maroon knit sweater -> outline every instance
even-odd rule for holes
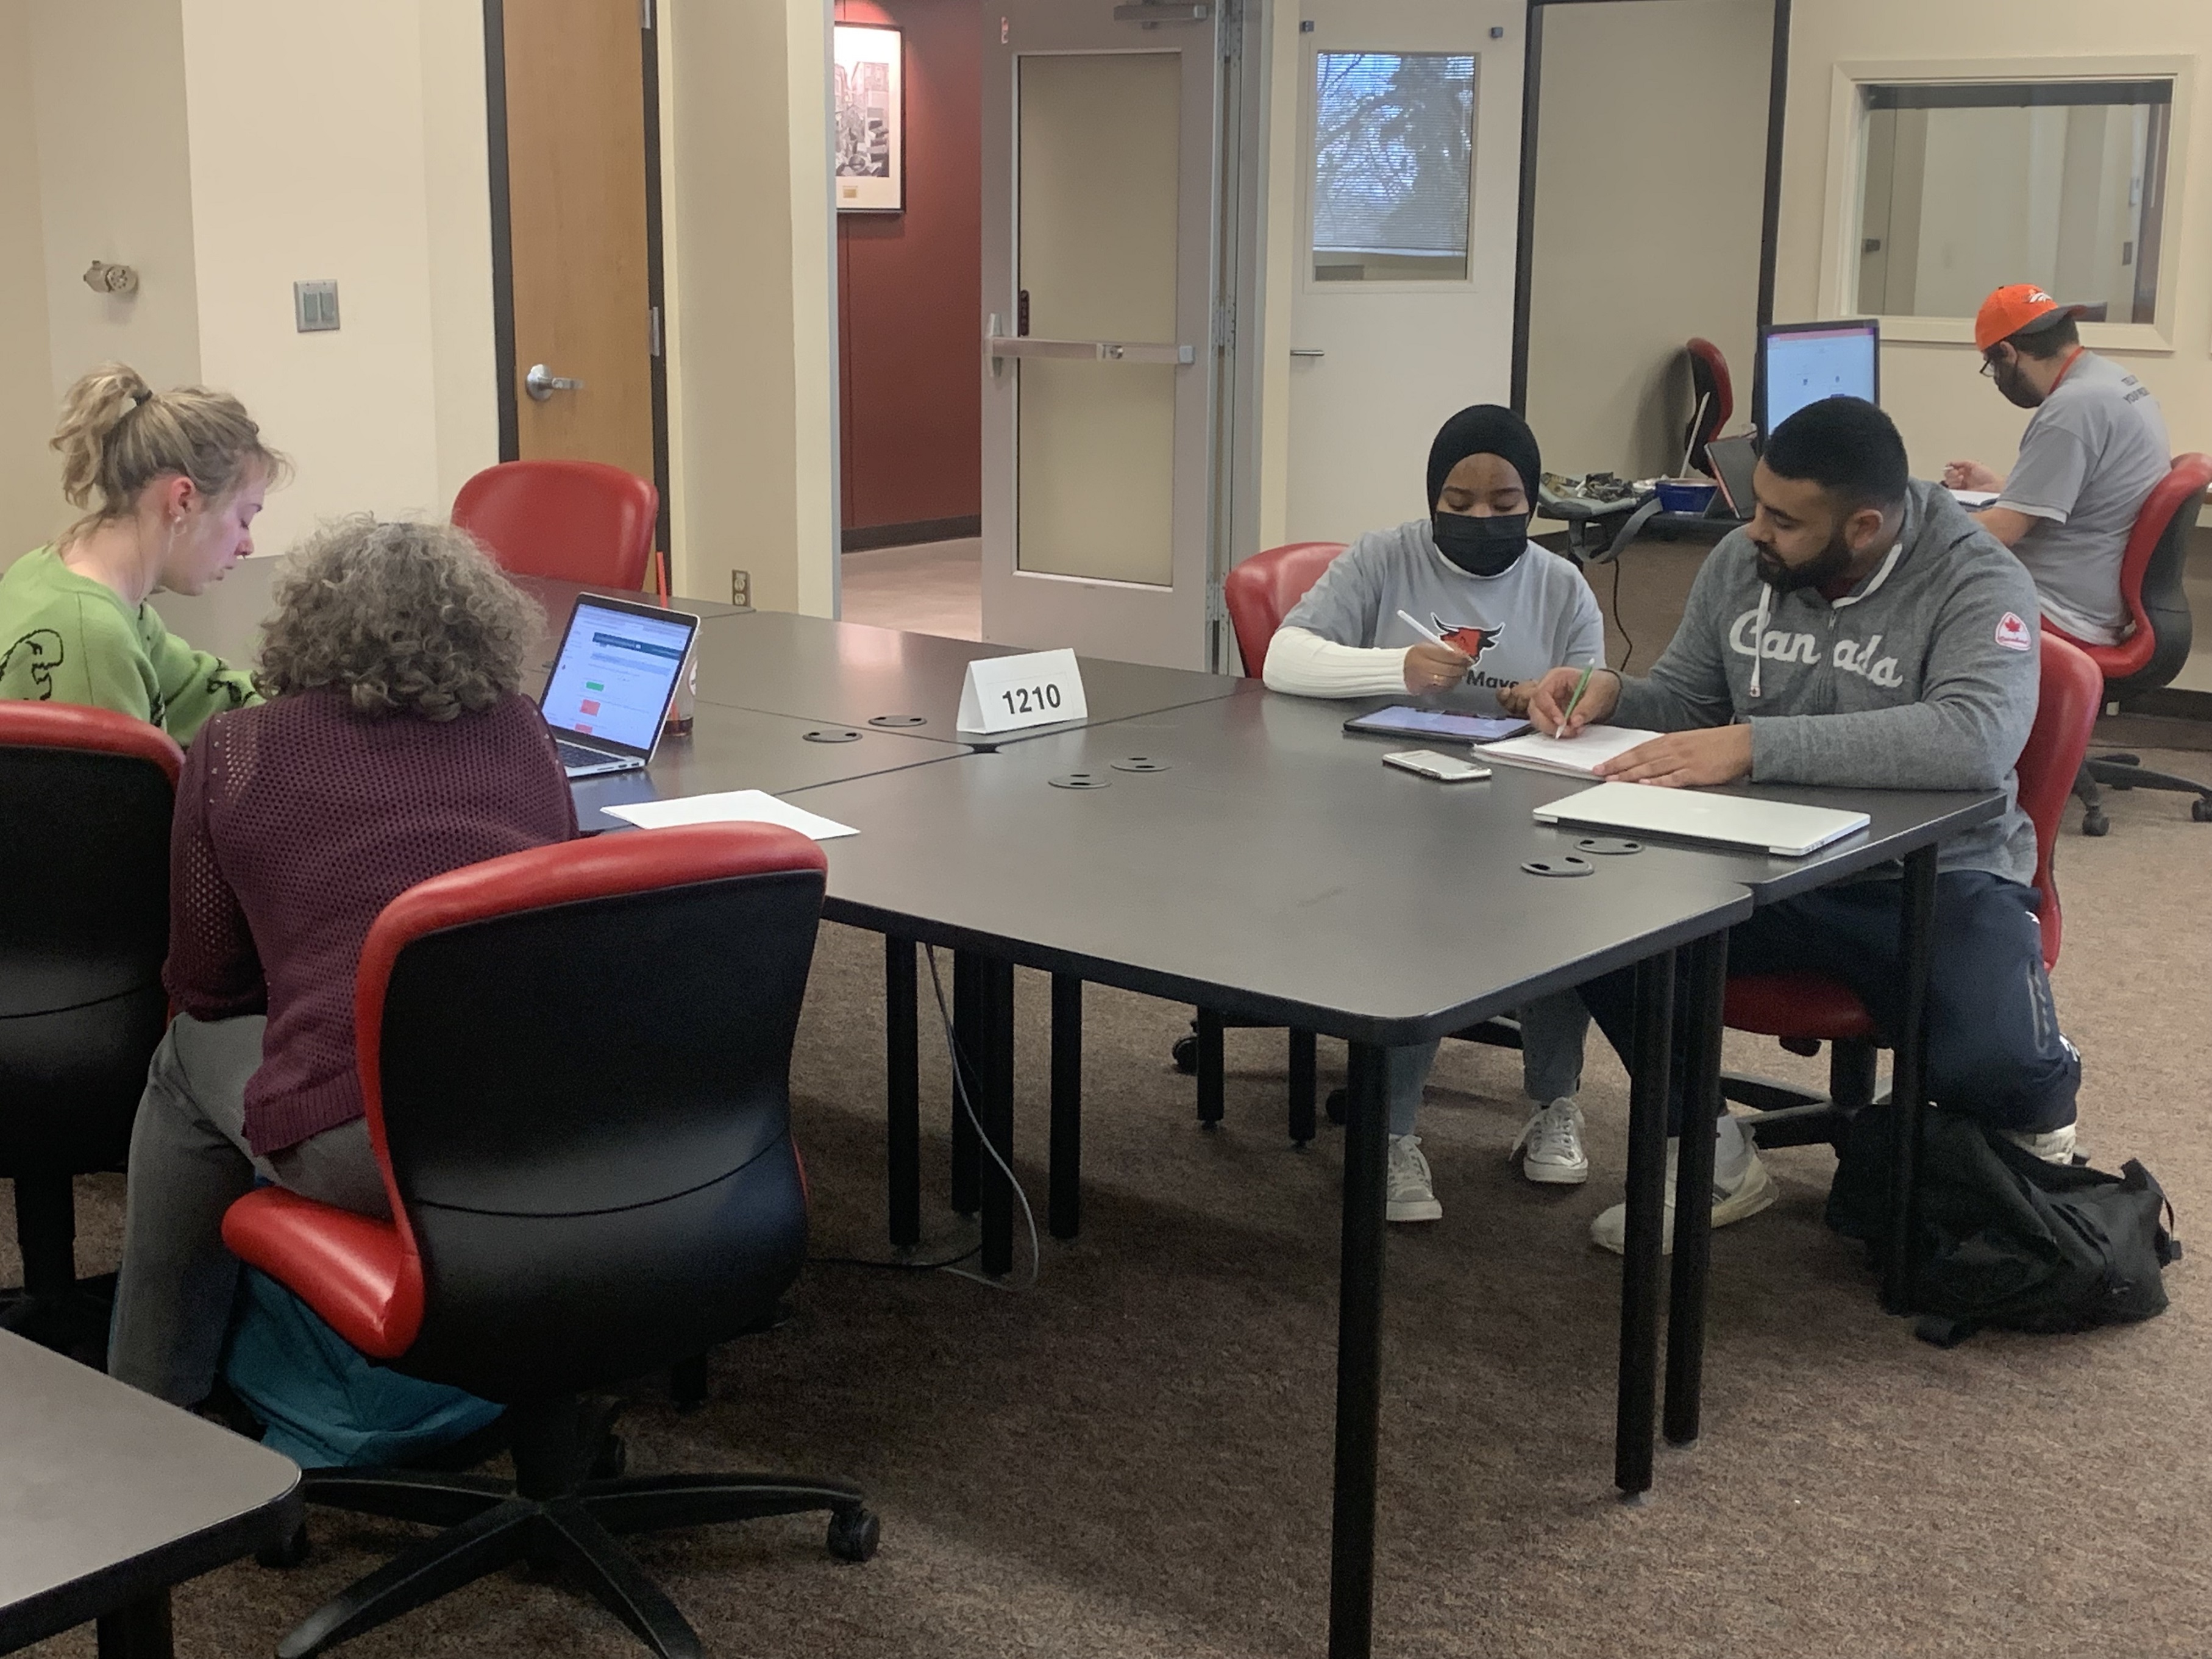
[[[264,1156],[362,1115],[355,1048],[354,983],[361,949],[379,912],[406,888],[451,869],[575,836],[576,820],[566,780],[541,716],[529,699],[513,695],[489,709],[437,724],[412,715],[362,716],[337,691],[301,692],[210,719],[190,749],[179,787],[172,849],[172,935],[164,981],[178,1008],[204,1020],[267,1011],[262,1064],[245,1088],[245,1134],[253,1153]]]

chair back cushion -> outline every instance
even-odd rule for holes
[[[2086,651],[2106,680],[2105,696],[2110,699],[2162,688],[2178,674],[2191,652],[2193,629],[2183,581],[2190,536],[2212,477],[2212,456],[2190,452],[2176,457],[2166,478],[2154,487],[2140,510],[2122,559],[2121,594],[2131,617],[2132,632],[2118,645],[2104,646],[2063,636]],[[2059,632],[2046,621],[2045,632]]]
[[[1706,338],[1693,337],[1686,343],[1692,378],[1692,423],[1683,435],[1692,465],[1711,471],[1705,453],[1706,442],[1721,432],[1734,413],[1731,378],[1725,359],[1718,347]],[[1705,400],[1702,414],[1698,410],[1699,399]]]
[[[1346,544],[1333,542],[1299,542],[1261,550],[1231,568],[1224,583],[1224,597],[1237,638],[1245,676],[1261,678],[1269,642],[1285,617],[1318,580],[1329,564],[1345,550]]]
[[[2019,803],[2034,823],[2038,858],[2033,883],[2042,897],[2039,915],[2045,966],[2055,964],[2059,954],[2062,925],[2054,863],[2064,810],[2086,752],[2102,698],[2103,679],[2087,652],[2047,630],[2040,639],[2040,687],[2037,715],[2016,766]]]
[[[515,854],[421,883],[386,908],[363,949],[357,982],[356,1033],[368,1115],[404,1237],[419,1260],[422,1315],[399,1367],[495,1399],[604,1384],[702,1351],[753,1324],[798,1275],[805,1249],[805,1191],[788,1127],[788,1065],[818,921],[827,860],[811,841],[770,825],[722,824],[625,833]]]
[[[91,707],[0,700],[0,864],[9,873],[0,904],[0,1175],[39,1170],[77,1173],[119,1165],[150,1057],[166,1024],[167,1003],[159,976],[168,944],[169,832],[182,752],[164,732],[122,714]]]
[[[502,463],[479,472],[465,483],[453,502],[453,521],[483,543],[505,570],[515,574],[629,589],[642,586],[654,537],[659,507],[658,490],[652,483],[615,466],[583,460],[535,460]]]

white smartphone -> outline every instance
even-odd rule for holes
[[[1419,750],[1387,753],[1382,757],[1383,763],[1445,783],[1486,780],[1492,775],[1491,768],[1470,761],[1429,750]]]

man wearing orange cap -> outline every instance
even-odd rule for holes
[[[2008,477],[1970,459],[1949,463],[1943,482],[1954,489],[1996,491],[1996,500],[1975,516],[2022,562],[2034,580],[2044,616],[2069,635],[2094,644],[2117,644],[2128,629],[2129,613],[2118,587],[2123,554],[2139,509],[2171,465],[2167,433],[2157,403],[2134,374],[2081,347],[2075,320],[2082,307],[2061,304],[2030,283],[1996,289],[1978,309],[1974,332],[1985,374],[2011,403],[2034,411],[2021,438],[2018,459]]]

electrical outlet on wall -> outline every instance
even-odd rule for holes
[[[745,570],[732,568],[731,572],[731,603],[734,605],[750,608],[750,572]]]

